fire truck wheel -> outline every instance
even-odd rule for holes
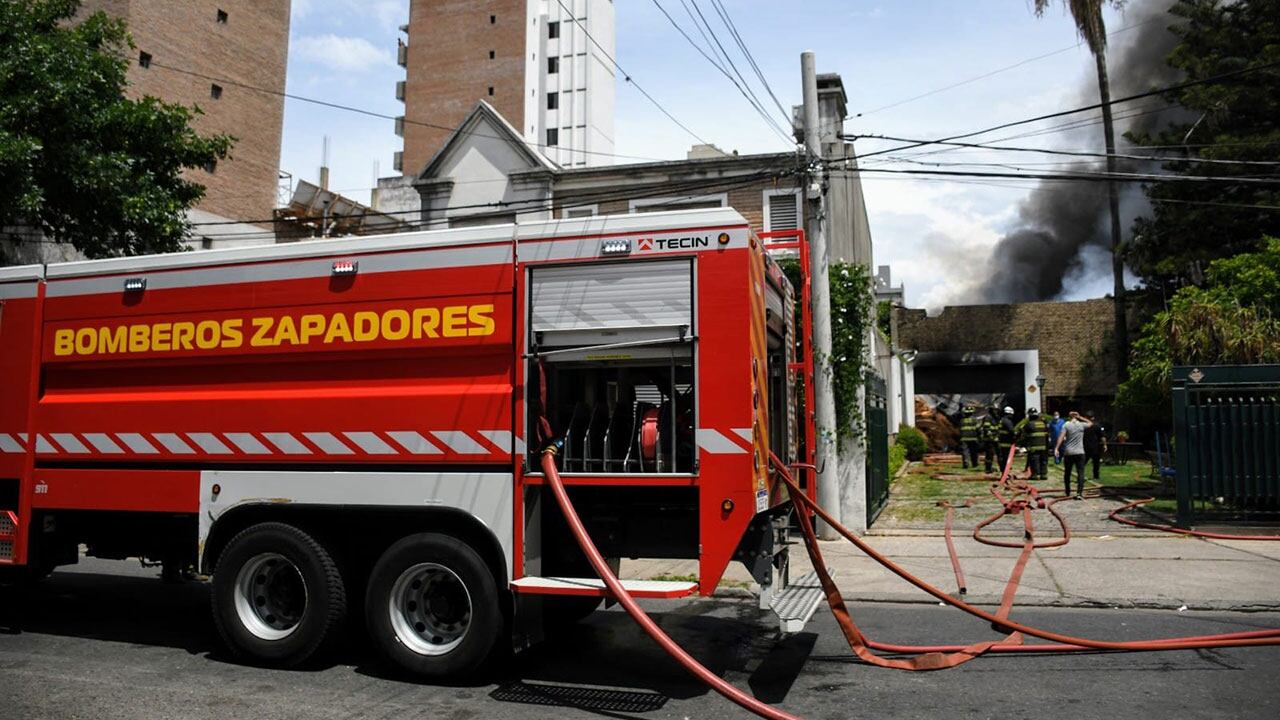
[[[449,535],[426,533],[405,537],[391,546],[376,563],[369,579],[365,610],[370,637],[389,659],[408,672],[427,677],[464,676],[479,669],[495,646],[504,623],[495,580],[482,558],[467,544]]]
[[[280,523],[262,523],[243,530],[229,542],[218,561],[212,584],[213,614],[218,631],[232,652],[239,657],[271,665],[294,666],[305,662],[336,637],[348,611],[345,588],[336,563],[325,549],[312,537],[295,527]]]

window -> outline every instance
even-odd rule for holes
[[[491,14],[489,17],[490,24],[496,24],[496,15]]]
[[[596,205],[591,205],[587,206],[573,207],[564,209],[563,218],[572,218],[591,217],[595,215],[597,207]]]
[[[548,74],[554,74],[558,73],[559,69],[559,57],[548,57]]]
[[[553,147],[558,145],[558,129],[554,128],[546,130],[546,146]]]
[[[216,22],[219,24],[227,24],[228,20],[228,14],[225,10],[218,9],[216,13]]]
[[[491,49],[488,53],[488,57],[492,60],[495,59],[495,51]]]
[[[222,95],[223,89],[220,85],[216,84],[211,84],[210,95],[212,99],[220,99]]]
[[[556,39],[560,37],[560,22],[551,22],[547,24],[547,37],[550,39]]]
[[[558,109],[559,105],[558,101],[559,93],[555,92],[549,92],[546,96],[547,101],[546,105],[548,110],[553,110]]]
[[[488,91],[488,95],[490,96],[494,96],[494,87],[490,85],[487,89]]]
[[[140,52],[139,55],[138,62],[139,66],[145,68],[149,68],[152,60],[151,54],[146,52]]]
[[[206,172],[211,174],[216,172],[217,164],[217,159],[207,161],[202,167]]]
[[[800,202],[798,193],[794,191],[773,192],[767,191],[764,198],[764,230],[769,231],[796,229],[800,227]]]

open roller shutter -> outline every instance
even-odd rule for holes
[[[555,339],[581,338],[586,335],[605,332],[616,341],[632,337],[640,339],[658,332],[670,335],[692,327],[692,263],[688,258],[674,260],[537,268],[531,272],[531,330],[544,336],[544,344],[556,344]]]

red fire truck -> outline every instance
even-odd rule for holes
[[[627,588],[639,598],[711,594],[731,560],[742,561],[774,601],[785,583],[785,494],[768,478],[768,452],[798,462],[793,289],[743,217],[731,210],[699,210],[534,222],[213,251],[0,269],[0,573],[35,579],[82,555],[162,562],[169,578],[196,571],[211,576],[213,615],[230,650],[254,662],[297,665],[324,648],[350,616],[362,615],[372,641],[390,660],[432,678],[472,671],[499,646],[529,642],[547,624],[583,618],[604,600],[607,590],[586,564],[539,472],[538,453],[553,438],[562,445],[558,465],[580,515],[606,558],[696,558],[698,583],[629,581]]]

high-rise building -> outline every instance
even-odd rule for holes
[[[405,116],[396,122],[404,147],[394,166],[407,176],[419,173],[481,99],[486,101],[548,158],[565,167],[607,164],[614,147],[614,8],[612,0],[411,0],[409,24],[398,56],[406,70],[406,78],[397,88],[397,95],[405,104]]]
[[[126,21],[135,46],[130,61],[128,94],[133,97],[153,96],[169,102],[201,108],[192,125],[202,134],[227,133],[237,138],[229,157],[207,167],[188,171],[188,178],[205,186],[206,194],[191,216],[196,223],[218,218],[242,221],[269,221],[276,203],[283,120],[283,103],[290,18],[290,0],[184,0],[175,3],[156,0],[84,0],[81,15],[101,10]],[[214,238],[206,239],[205,246],[222,244]]]

